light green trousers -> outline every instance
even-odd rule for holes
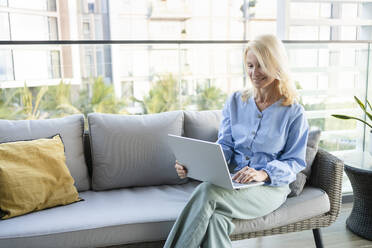
[[[225,248],[232,247],[229,236],[234,230],[233,218],[242,219],[251,219],[266,215],[279,207],[286,199],[290,191],[288,185],[280,187],[260,186],[237,190],[228,190],[212,184],[204,182],[197,187],[175,223],[170,233],[164,246],[166,248],[196,248],[200,246],[203,248]]]

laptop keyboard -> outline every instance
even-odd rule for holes
[[[237,182],[233,180],[232,181],[233,187],[239,187],[247,185],[246,184],[242,184]],[[235,174],[231,173],[230,174],[230,175],[232,179]]]
[[[257,184],[257,182],[251,182],[247,184],[245,184],[239,183],[233,180],[232,181],[233,187],[236,188],[242,187],[246,186],[250,184]],[[231,173],[230,174],[230,175],[232,179],[235,174]]]

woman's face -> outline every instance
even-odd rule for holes
[[[247,56],[247,71],[252,83],[255,88],[259,88],[261,89],[265,88],[274,82],[274,78],[270,76],[265,74],[262,70],[259,63],[258,62],[257,58],[252,51],[248,51]]]

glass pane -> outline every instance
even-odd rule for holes
[[[9,6],[8,5],[8,0],[0,0],[0,6],[5,7]]]
[[[0,13],[0,40],[10,40],[9,23],[8,18],[8,14],[6,13]]]
[[[331,28],[328,26],[320,26],[319,29],[319,40],[330,40],[331,38],[330,34]]]
[[[300,3],[296,2],[294,3],[290,3],[290,12],[291,18],[296,19],[317,19],[319,16],[319,3]]]
[[[276,34],[276,24],[275,22],[263,21],[251,21],[247,26],[247,36],[251,39],[258,35],[265,34]]]
[[[289,29],[289,36],[291,40],[317,40],[318,38],[319,29],[318,27],[310,26],[291,26]]]
[[[55,11],[57,10],[56,1],[57,0],[47,0],[47,10],[50,11]]]
[[[34,15],[14,14],[10,14],[11,25],[12,31],[12,40],[49,40],[49,27],[47,17]]]
[[[223,40],[227,38],[228,26],[228,19],[222,18],[215,18],[213,22],[212,23],[212,39],[214,39],[219,40],[217,39]]]
[[[276,7],[277,1],[275,0],[267,0],[263,1],[248,1],[256,4],[250,8],[250,13],[254,13],[254,17],[257,18],[276,18],[277,6]]]
[[[49,33],[49,39],[52,40],[58,40],[58,33],[57,18],[53,17],[48,17]]]
[[[139,49],[141,50],[138,50],[133,53],[132,59],[133,67],[132,65],[133,70],[132,74],[134,75],[132,76],[147,76],[151,74],[149,73],[153,73],[153,70],[149,69],[151,68],[150,65],[149,51],[147,50]]]
[[[244,37],[244,22],[241,20],[230,20],[229,28],[228,28],[230,31],[229,38],[235,40],[242,40]]]
[[[341,29],[341,40],[356,40],[357,38],[357,28],[355,27],[342,26]]]
[[[9,50],[0,50],[0,81],[14,80],[13,75],[12,60],[11,51]]]
[[[14,57],[15,79],[18,80],[25,80],[46,79],[50,78],[49,70],[50,66],[50,57],[48,51],[28,50],[14,50]],[[32,61],[32,64],[38,66],[30,66],[30,61]]]
[[[149,51],[150,63],[150,67],[151,73],[156,74],[154,75],[159,74],[170,73],[174,75],[177,75],[179,71],[179,54],[178,49],[170,49],[164,48],[160,46],[156,46],[158,47],[154,47]]]
[[[190,36],[187,36],[191,39],[210,39],[210,22],[208,18],[199,18],[195,17],[197,18],[192,18],[191,20],[187,22],[190,29],[190,33],[189,31]]]
[[[345,19],[356,19],[358,16],[358,4],[352,3],[346,3],[342,4],[342,18]]]
[[[230,3],[230,16],[234,18],[240,18],[244,17],[243,12],[243,8],[244,0],[231,0]]]
[[[331,18],[331,10],[332,8],[331,3],[321,3],[320,6],[320,17],[323,18]]]
[[[325,44],[287,44],[289,57],[294,79],[300,92],[300,101],[304,106],[308,119],[310,127],[321,129],[322,133],[320,147],[332,152],[336,154],[341,151],[346,152],[362,149],[363,139],[363,125],[355,121],[342,120],[332,117],[331,114],[345,114],[363,118],[363,114],[355,102],[353,96],[363,97],[366,77],[365,68],[367,61],[367,46],[364,44]]]
[[[215,16],[224,17],[228,16],[228,12],[229,8],[228,7],[229,3],[228,2],[230,1],[224,0],[220,0],[218,1],[214,1],[212,7],[212,15]]]
[[[50,74],[50,78],[61,78],[61,69],[60,56],[60,52],[58,51],[51,51],[50,54],[51,59],[51,63],[50,68],[51,66]]]
[[[9,7],[14,8],[28,9],[39,10],[48,10],[48,6],[47,5],[48,1],[46,0],[31,0],[33,1],[25,0],[9,0]]]
[[[193,16],[200,17],[209,16],[211,6],[210,1],[211,0],[206,0],[202,1],[198,0],[191,0],[192,4],[192,10]]]
[[[181,30],[182,30],[179,22],[173,22],[159,21],[149,22],[149,31],[150,39],[154,39],[156,40],[163,39],[167,40],[168,39],[180,39],[181,37]]]

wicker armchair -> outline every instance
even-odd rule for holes
[[[287,225],[267,230],[256,232],[245,233],[237,235],[231,235],[231,240],[238,240],[280,234],[308,230],[312,229],[316,246],[318,248],[323,247],[319,228],[330,226],[336,219],[339,215],[341,206],[341,197],[343,169],[344,165],[343,162],[336,157],[321,149],[319,149],[312,166],[312,172],[308,185],[322,189],[327,193],[330,201],[330,209],[327,213],[314,217]],[[146,247],[152,248],[159,247],[163,247],[164,241],[155,242],[141,243],[116,246],[115,247],[131,248]]]

